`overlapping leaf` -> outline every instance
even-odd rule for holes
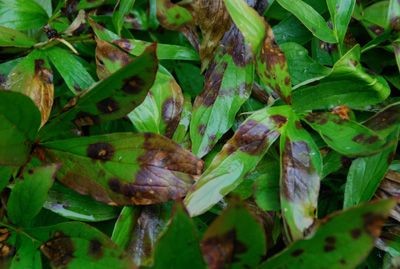
[[[0,25],[6,27],[19,30],[26,30],[39,28],[43,26],[48,21],[48,16],[45,10],[35,1],[13,0],[0,0]]]
[[[221,151],[216,155],[211,164],[201,176],[187,195],[185,199],[185,204],[191,216],[195,216],[203,213],[217,203],[227,194],[238,186],[241,182],[244,176],[256,166],[271,145],[279,136],[280,131],[286,123],[291,108],[285,106],[266,108],[253,113],[244,123],[242,123],[231,139],[226,143]]]
[[[141,103],[145,98],[154,81],[158,65],[155,55],[155,46],[151,46],[140,56],[136,58],[130,63],[110,76],[98,83],[94,87],[73,99],[63,112],[45,126],[41,131],[41,136],[42,140],[46,140],[52,137],[56,137],[61,135],[67,135],[75,128],[79,129],[83,126],[88,126],[111,120],[120,118],[126,115]]]
[[[381,228],[390,211],[395,206],[395,201],[391,200],[385,200],[350,209],[341,213],[335,214],[325,219],[315,234],[308,239],[304,240],[299,240],[283,251],[262,264],[259,268],[289,268],[294,265],[298,268],[304,268],[311,269],[324,267],[329,265],[329,268],[354,268],[364,260],[374,245],[375,239],[379,236]]]
[[[170,140],[162,136],[146,133],[135,134],[131,133],[117,133],[108,135],[85,137],[49,142],[42,145],[48,160],[62,165],[57,174],[57,179],[64,184],[82,194],[88,194],[99,201],[114,205],[143,204],[153,204],[178,199],[184,196],[193,181],[193,176],[202,173],[202,161]],[[90,166],[93,169],[85,169]]]

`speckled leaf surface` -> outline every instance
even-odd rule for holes
[[[34,40],[23,33],[18,31],[11,28],[0,26],[0,46],[3,47],[9,46],[18,47],[24,47],[28,48],[33,46],[36,42]]]
[[[302,238],[306,235],[309,228],[313,225],[316,218],[318,198],[320,186],[320,180],[322,172],[322,159],[318,148],[311,136],[303,127],[296,115],[293,112],[280,138],[281,160],[280,200],[281,204],[281,209],[287,237],[291,242]]]
[[[366,257],[372,248],[375,240],[380,234],[381,228],[390,211],[395,205],[395,201],[391,200],[383,200],[378,202],[367,204],[347,210],[343,212],[332,215],[323,220],[320,226],[313,236],[307,239],[298,241],[294,243],[288,248],[261,265],[259,268],[290,268],[290,266],[295,264],[297,268],[305,268],[310,269],[325,268],[328,264],[330,268],[354,268],[362,262]]]
[[[193,180],[193,176],[202,173],[202,161],[172,141],[162,136],[148,133],[119,133],[107,135],[86,137],[49,142],[42,145],[48,160],[62,165],[57,174],[57,179],[65,185],[82,194],[87,194],[99,201],[114,205],[143,204],[151,204],[175,200],[184,197]],[[89,166],[93,166],[91,170],[85,169]]]
[[[227,194],[238,186],[241,182],[244,176],[256,166],[271,145],[279,136],[282,127],[286,124],[290,109],[286,106],[266,108],[253,113],[239,127],[232,138],[226,143],[220,152],[216,155],[211,164],[201,176],[187,195],[184,201],[187,209],[192,216],[200,215],[222,199]]]
[[[124,117],[144,100],[149,90],[153,84],[158,67],[158,63],[155,54],[155,46],[151,46],[141,55],[128,64],[97,84],[92,88],[73,99],[60,115],[45,126],[40,134],[42,140],[47,140],[59,136],[65,136],[69,132],[73,133],[73,129],[79,129],[83,126],[88,126]]]

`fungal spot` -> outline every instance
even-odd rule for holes
[[[92,159],[104,161],[108,161],[112,159],[114,155],[115,151],[113,146],[111,144],[107,143],[100,142],[98,143],[90,144],[87,149],[87,156],[91,158]]]
[[[93,240],[90,240],[88,252],[89,255],[96,258],[97,259],[101,258],[103,256],[103,252],[102,245],[100,241],[96,239],[91,239]]]
[[[326,114],[322,113],[310,113],[304,118],[308,121],[312,123],[317,123],[315,124],[323,125],[327,123],[328,122],[328,118]]]
[[[375,135],[369,136],[368,136],[364,134],[360,134],[356,136],[351,140],[357,143],[364,144],[372,144],[378,141],[379,139],[379,137]]]
[[[336,238],[332,236],[327,236],[325,239],[324,251],[326,252],[330,252],[335,250]]]
[[[36,59],[34,62],[34,66],[35,74],[39,74],[37,73],[41,72],[42,69],[45,68],[45,61],[42,59]]]
[[[130,78],[125,80],[123,85],[122,88],[123,91],[128,94],[138,94],[144,86],[145,85],[145,81],[141,78],[138,76],[134,76]]]
[[[285,77],[285,78],[284,82],[286,86],[290,86],[291,82],[291,80],[289,76]]]
[[[368,27],[369,29],[370,30],[378,36],[384,33],[384,28],[380,27],[382,26],[374,25],[372,25]]]
[[[118,192],[117,193],[121,192],[121,184],[119,180],[114,178],[115,179],[111,179],[108,181],[108,185],[110,189],[114,192]]]
[[[195,107],[202,105],[209,107],[213,105],[218,96],[221,86],[224,72],[227,66],[226,62],[218,65],[214,63],[210,65],[210,66],[205,75],[205,80],[204,89],[202,93],[196,98],[195,103]]]
[[[55,267],[66,267],[70,261],[74,258],[74,248],[72,240],[68,237],[63,237],[59,238],[54,238],[48,241],[39,248],[45,256],[50,260]]]
[[[9,238],[10,234],[9,230],[7,228],[1,227],[0,230],[0,242],[6,241]]]
[[[90,113],[84,112],[79,112],[76,116],[74,120],[73,119],[74,124],[78,127],[87,126],[91,126],[99,123],[100,122],[99,117]]]
[[[352,232],[350,232],[353,239],[357,239],[361,236],[362,232],[361,229],[357,228],[354,229],[350,231]]]
[[[112,113],[120,109],[118,104],[113,98],[109,97],[110,98],[106,98],[98,102],[96,105],[99,111],[107,114]]]
[[[204,135],[205,134],[206,126],[204,124],[200,124],[198,127],[198,131],[200,135]]]
[[[303,129],[302,125],[300,121],[296,120],[295,123],[295,127],[298,129]]]
[[[281,115],[272,115],[271,118],[276,124],[278,127],[279,128],[283,126],[287,121],[287,118]]]
[[[7,259],[14,256],[16,252],[16,248],[13,246],[4,242],[1,242],[0,245],[0,261],[6,259]]]
[[[166,124],[166,129],[165,136],[170,137],[172,137],[179,123],[180,115],[182,111],[182,105],[179,101],[172,98],[167,98],[169,99],[165,100],[162,106],[162,117]]]
[[[302,249],[298,249],[294,250],[291,254],[291,256],[296,257],[301,256],[299,255],[303,254],[304,250]]]
[[[363,215],[364,228],[371,236],[375,237],[375,238],[379,236],[381,231],[381,227],[382,227],[385,221],[385,217],[380,214],[369,212]]]

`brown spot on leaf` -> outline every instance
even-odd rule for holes
[[[107,161],[111,160],[113,158],[115,151],[114,147],[111,144],[107,143],[100,142],[98,143],[90,144],[87,149],[87,156],[91,158],[96,160]]]
[[[136,94],[140,93],[145,84],[145,82],[141,77],[137,76],[134,76],[130,78],[125,80],[123,85],[122,88],[123,91],[128,94]]]
[[[270,136],[278,135],[274,130],[274,133],[264,125],[253,120],[248,120],[247,122],[241,125],[232,138],[224,147],[224,149],[229,155],[237,150],[244,152],[251,155],[258,155],[262,153],[266,149],[266,145],[268,142],[269,135]]]
[[[209,107],[213,105],[218,96],[221,86],[223,77],[227,64],[225,63],[217,64],[213,63],[207,71],[205,75],[205,82],[204,89],[200,95],[195,99],[194,107],[198,107],[202,105]]]
[[[119,106],[117,101],[110,97],[109,97],[97,102],[97,104],[96,105],[99,111],[104,113],[109,114],[119,110]]]
[[[0,230],[0,242],[4,242],[5,241],[9,238],[10,234],[9,230],[7,228],[3,227],[1,227]]]
[[[34,62],[34,64],[35,74],[39,73],[44,67],[45,69],[45,61],[42,59],[36,59]]]
[[[200,124],[198,127],[198,131],[200,135],[204,135],[206,130],[206,126],[204,124]]]
[[[326,114],[322,113],[310,113],[304,118],[311,123],[315,123],[321,125],[323,125],[327,123],[328,121],[328,116]]]
[[[281,115],[277,115],[279,114],[275,115],[272,115],[270,118],[275,122],[278,127],[279,128],[283,126],[287,122],[287,118],[285,116]]]
[[[68,237],[62,237],[60,238],[55,238],[51,239],[41,246],[40,249],[45,256],[50,260],[55,267],[61,267],[65,268],[68,264],[74,257],[74,248],[72,240]]]
[[[357,228],[354,229],[350,231],[352,232],[350,232],[353,239],[357,239],[361,236],[362,232],[361,229]]]
[[[288,76],[284,78],[286,79],[284,81],[285,85],[290,86],[291,84],[291,80],[289,76]]]
[[[90,113],[84,112],[79,112],[73,121],[74,123],[77,127],[90,126],[94,125],[99,123],[100,121],[99,117]]]
[[[97,259],[101,258],[103,255],[103,248],[102,244],[99,240],[95,239],[91,239],[93,240],[90,240],[89,245],[88,254],[93,257]]]
[[[294,250],[291,254],[291,256],[296,257],[300,256],[302,253],[303,255],[304,249],[298,249]]]
[[[5,260],[9,258],[14,256],[16,252],[16,248],[8,243],[2,242],[0,244],[0,261]]]
[[[369,234],[375,238],[379,236],[381,231],[381,229],[385,221],[385,217],[383,215],[376,213],[368,212],[370,213],[365,213],[363,216],[364,228]]]
[[[108,180],[108,185],[110,189],[114,192],[120,193],[121,191],[121,183],[119,179],[115,178]]]
[[[180,100],[175,99],[171,97],[164,101],[163,105],[162,106],[162,117],[166,124],[166,129],[165,136],[171,138],[173,135],[179,123],[181,112],[182,112],[183,98]]]
[[[380,27],[382,26],[376,25],[372,25],[367,28],[370,30],[378,36],[384,33],[384,28]]]
[[[371,135],[360,134],[356,136],[351,140],[357,143],[364,144],[372,144],[378,141],[379,139],[379,137],[375,135],[369,136]]]

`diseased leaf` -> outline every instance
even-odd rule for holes
[[[224,0],[225,5],[233,21],[243,35],[245,40],[250,46],[252,50],[253,55],[256,55],[263,41],[266,34],[266,25],[264,19],[252,8],[247,4],[245,0]],[[213,24],[216,25],[220,28],[220,24]],[[243,16],[244,12],[247,15]]]
[[[7,205],[9,218],[14,224],[22,226],[29,226],[32,220],[40,211],[47,197],[47,194],[53,183],[55,173],[57,169],[57,165],[50,165],[52,166],[41,167],[30,170],[25,173],[23,179],[18,180],[12,190]]]
[[[138,131],[143,132],[150,132],[164,135],[167,137],[172,138],[179,123],[183,107],[183,103],[184,101],[181,89],[171,74],[165,69],[160,67],[156,77],[155,81],[146,98],[141,105],[134,109],[128,116]]]
[[[26,30],[39,28],[43,26],[48,21],[48,16],[46,12],[39,4],[34,1],[16,0],[0,0],[0,26],[6,27],[18,30]]]
[[[44,143],[42,146],[48,159],[53,162],[62,164],[56,178],[62,183],[82,194],[89,194],[96,200],[113,205],[119,205],[140,204],[144,205],[164,202],[178,199],[184,196],[193,181],[193,176],[202,173],[202,161],[198,159],[189,152],[183,149],[172,141],[162,136],[146,133],[115,133],[115,134],[85,137]],[[86,167],[93,167],[89,171]]]
[[[328,26],[326,22],[322,16],[311,6],[301,0],[296,1],[286,0],[276,0],[280,5],[294,15],[318,38],[323,41],[330,43],[336,43],[337,41],[333,32]]]
[[[390,0],[389,3],[387,19],[388,19],[388,27],[398,32],[400,32],[400,2],[395,0]]]
[[[330,216],[323,220],[320,226],[313,236],[305,240],[300,240],[292,244],[285,250],[263,263],[259,268],[290,268],[290,266],[295,264],[298,269],[306,268],[309,269],[320,268],[329,265],[329,268],[355,268],[365,259],[372,248],[375,240],[379,235],[383,224],[390,211],[395,206],[395,201],[391,200],[383,200],[377,202],[356,207]]]
[[[172,3],[170,0],[156,0],[157,13],[157,17],[160,23],[164,28],[172,30],[176,30],[191,22],[192,22],[193,18],[190,12],[185,8],[177,4]]]
[[[40,125],[40,113],[31,99],[19,93],[7,91],[0,91],[0,165],[13,166],[17,167],[23,165],[30,154],[32,142],[33,143]]]
[[[54,66],[63,78],[69,89],[75,94],[81,91],[89,88],[94,82],[93,78],[91,76],[87,71],[80,61],[75,58],[75,56],[70,53],[66,50],[58,47],[53,47],[45,51]]]
[[[357,45],[343,56],[334,66],[330,74],[325,78],[319,81],[316,85],[301,87],[292,93],[293,107],[296,111],[300,111],[322,109],[329,109],[336,106],[345,105],[351,108],[358,108],[379,103],[386,99],[390,93],[390,88],[386,81],[381,77],[371,75],[364,71],[359,61],[360,57],[360,46]]]
[[[288,115],[289,107],[285,106],[278,106],[280,107],[265,108],[254,113],[243,123],[240,126],[233,137],[226,143],[222,149],[216,156],[208,168],[201,176],[187,195],[185,199],[185,205],[190,215],[193,216],[200,215],[217,203],[227,194],[238,186],[242,181],[244,176],[256,166],[271,145],[279,136],[281,129],[286,123]]]
[[[195,61],[199,61],[199,56],[197,52],[193,49],[182,46],[177,45],[165,44],[157,43],[157,58],[160,60],[178,60]],[[118,39],[113,41],[113,43],[125,51],[135,56],[139,55],[143,52],[145,48],[152,44],[146,41],[134,39]]]
[[[200,250],[197,232],[191,219],[185,211],[183,205],[177,203],[174,209],[174,212],[166,231],[161,236],[156,246],[154,257],[154,265],[150,268],[154,269],[181,268],[206,269]],[[179,252],[179,256],[175,255]]]
[[[100,123],[124,117],[126,115],[141,103],[145,98],[154,81],[158,66],[158,63],[155,57],[155,47],[151,46],[140,56],[134,59],[132,62],[97,84],[92,88],[73,99],[63,112],[47,124],[41,131],[40,136],[43,141],[56,137],[64,136],[68,136],[68,132],[73,132],[73,129],[78,128],[78,130],[83,126],[89,126]]]
[[[255,268],[266,251],[266,237],[262,226],[249,210],[237,202],[232,202],[230,206],[218,217],[211,224],[206,231],[201,242],[202,251],[209,268],[223,268],[227,266],[230,268]]]
[[[50,261],[53,268],[67,268],[76,269],[84,267],[104,269],[111,268],[119,269],[136,268],[132,263],[127,255],[105,235],[91,226],[77,222],[65,222],[53,226],[36,228],[27,231],[43,243],[40,247],[40,250],[46,258]]]
[[[46,56],[42,51],[35,50],[27,56],[13,68],[8,77],[9,86],[12,91],[23,93],[32,99],[41,113],[41,126],[43,126],[47,121],[50,115],[53,103],[54,95],[53,75]]]
[[[339,115],[329,112],[313,112],[315,113],[310,113],[304,118],[309,125],[320,134],[323,139],[331,148],[340,153],[347,156],[361,156],[370,155],[378,152],[382,149],[386,142],[379,134],[368,128],[354,121],[343,118]]]
[[[210,151],[222,136],[233,124],[234,119],[242,104],[247,100],[250,95],[254,76],[254,68],[251,53],[244,43],[243,36],[233,24],[230,29],[224,36],[222,40],[222,46],[218,52],[216,57],[211,64],[205,74],[205,84],[202,93],[196,97],[193,107],[192,119],[190,125],[190,137],[192,141],[192,150],[197,156],[202,157]]]
[[[336,37],[336,40],[341,44],[343,44],[349,23],[352,17],[352,14],[355,6],[356,0],[347,0],[343,1],[337,0],[328,0],[327,3],[328,9],[331,16],[332,21],[333,25],[333,31]]]
[[[126,250],[128,254],[137,266],[149,266],[153,264],[154,260],[153,258],[157,240],[165,228],[170,211],[166,205],[152,205],[150,206],[144,206],[140,208],[135,208],[125,207],[121,213],[113,232],[113,241]]]
[[[182,144],[187,136],[188,131],[191,118],[192,110],[192,105],[190,97],[186,95],[183,96],[184,100],[184,101],[182,110],[180,120],[173,136],[172,139],[179,144]]]
[[[392,170],[388,170],[378,189],[375,194],[375,197],[382,199],[392,198],[399,197],[400,183],[400,174],[398,171]],[[390,217],[396,220],[396,221],[400,221],[400,206],[398,203],[390,213]],[[398,226],[394,226],[395,229],[398,229]]]
[[[69,219],[82,221],[91,222],[103,221],[113,219],[117,216],[118,212],[117,208],[109,206],[99,202],[95,201],[89,197],[80,195],[72,190],[64,187],[57,183],[49,190],[48,195],[43,207],[51,211],[64,217]]]
[[[13,29],[1,26],[0,27],[0,47],[8,47],[6,46],[18,47],[27,48],[31,47],[35,44],[35,40],[32,39],[26,35],[25,34]]]
[[[298,118],[293,113],[282,133],[280,142],[281,154],[281,168],[280,195],[281,209],[286,232],[286,236],[291,242],[302,238],[306,235],[316,218],[320,181],[322,170],[322,159],[317,146],[310,135],[302,126]]]

